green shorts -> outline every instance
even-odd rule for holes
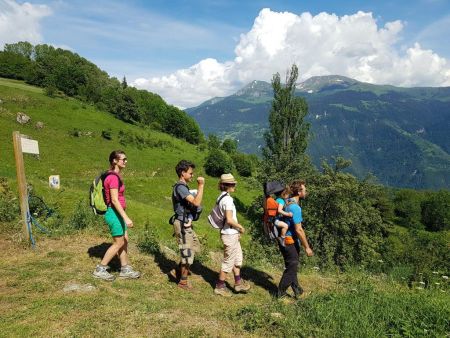
[[[109,226],[110,232],[113,237],[122,236],[124,235],[126,230],[127,230],[127,227],[123,219],[120,215],[114,208],[108,207],[106,213],[104,214],[104,218],[108,226]]]

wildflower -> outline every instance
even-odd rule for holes
[[[419,284],[424,285],[425,285],[425,282],[421,281],[420,280]]]
[[[425,289],[422,287],[416,287],[416,289],[421,290]]]
[[[440,272],[436,271],[431,272],[434,274],[438,274]]]
[[[378,260],[379,263],[382,263],[385,262],[381,259]]]
[[[314,266],[312,269],[316,271],[319,271],[320,269],[318,266]]]
[[[433,283],[436,285],[440,285],[442,283],[437,282]]]
[[[442,278],[446,280],[448,280],[449,277],[445,275],[443,275]]]

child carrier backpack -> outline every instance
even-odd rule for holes
[[[107,209],[106,198],[104,187],[104,180],[110,175],[116,175],[119,179],[119,190],[122,185],[122,181],[118,174],[112,171],[105,171],[96,177],[91,184],[89,192],[89,198],[90,206],[92,209],[94,214],[98,215],[102,215],[106,213]]]
[[[202,206],[198,206],[198,207],[190,203],[186,200],[185,199],[180,202],[182,204],[184,212],[182,217],[184,222],[188,221],[187,220],[187,215],[191,213],[192,219],[192,221],[197,221],[199,218],[203,210],[202,211]],[[179,201],[180,200],[178,192],[178,187],[185,184],[180,183],[176,183],[173,187],[172,196],[172,200],[174,200]],[[175,214],[169,218],[169,224],[173,225],[175,220],[176,220],[178,215],[176,214]]]
[[[221,196],[217,201],[215,205],[208,216],[208,221],[213,228],[218,229],[222,229],[224,226],[226,222],[226,216],[225,216],[220,208],[220,202],[225,196],[229,196],[227,192]]]
[[[279,237],[279,232],[277,228],[274,223],[278,210],[278,204],[275,200],[271,195],[276,194],[281,192],[285,189],[285,185],[281,182],[277,181],[273,181],[271,182],[267,182],[263,184],[264,196],[263,207],[264,211],[263,218],[263,231],[267,238],[273,240]]]

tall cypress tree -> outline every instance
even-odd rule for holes
[[[123,89],[126,89],[128,86],[127,81],[125,76],[123,76],[122,82],[121,84]]]
[[[273,75],[272,84],[274,93],[274,97],[269,117],[269,129],[265,134],[265,139],[266,145],[263,149],[263,164],[261,176],[262,180],[272,180],[277,179],[287,182],[296,178],[308,176],[312,170],[312,166],[306,153],[310,124],[304,120],[308,112],[308,107],[305,99],[300,97],[295,96],[296,82],[298,75],[298,69],[295,63],[287,73],[286,78],[286,83],[282,85],[279,73]]]

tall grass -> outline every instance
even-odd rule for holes
[[[321,293],[315,294],[291,304],[275,301],[263,308],[251,305],[246,306],[231,314],[232,318],[236,319],[244,330],[258,334],[270,335],[284,337],[442,337],[450,335],[450,307],[448,296],[442,297],[442,292],[430,291],[412,292],[406,289],[386,288],[386,283],[381,290],[368,280],[357,278],[346,285],[342,285],[342,290],[337,289],[327,293]]]

